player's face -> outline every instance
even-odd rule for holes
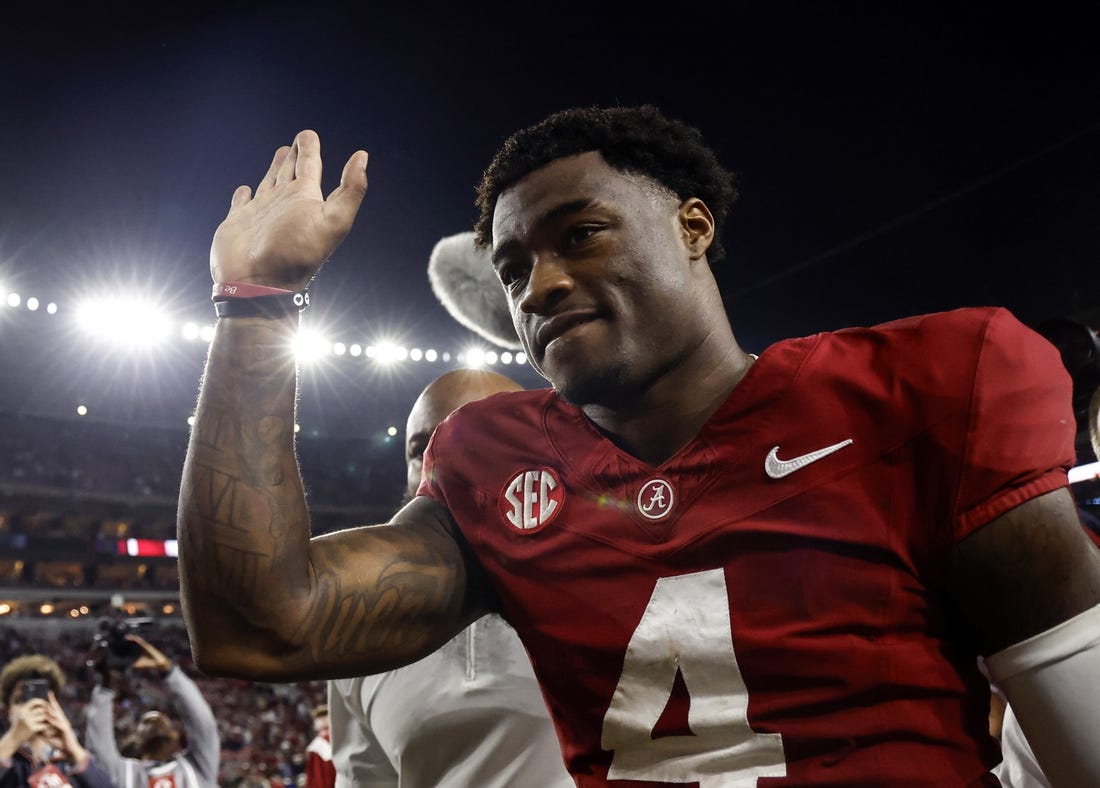
[[[163,713],[153,711],[145,713],[139,720],[136,733],[138,739],[144,743],[156,740],[168,740],[174,742],[178,740],[178,735],[173,724]]]
[[[702,254],[689,246],[680,199],[648,178],[615,170],[595,151],[555,161],[531,173],[499,196],[494,215],[494,264],[505,288],[517,332],[533,365],[565,398],[578,405],[613,405],[640,395],[692,347],[698,345],[708,329],[700,315],[698,292],[691,270]]]

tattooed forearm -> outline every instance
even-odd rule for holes
[[[465,563],[441,506],[427,503],[399,527],[356,529],[313,540],[293,444],[295,374],[289,326],[271,321],[222,321],[212,346],[181,486],[179,525],[181,585],[192,639],[205,655],[202,665],[230,675],[277,676],[282,680],[359,672],[404,664],[433,650],[468,622]]]
[[[321,543],[315,554],[314,604],[307,618],[308,626],[299,634],[314,655],[336,657],[369,654],[378,669],[403,663],[410,654],[425,655],[446,640],[459,619],[458,599],[453,590],[464,583],[464,569],[456,549],[448,549],[454,543],[437,532],[421,531],[408,534],[398,532],[378,535],[369,552],[349,549],[347,543]],[[350,580],[345,570],[351,564],[358,570]]]
[[[200,596],[196,601],[208,607],[229,604],[254,616],[265,616],[273,607],[286,602],[285,590],[307,579],[306,563],[309,523],[294,453],[292,430],[296,374],[291,348],[293,325],[276,321],[222,321],[212,347],[184,472],[180,513],[181,571],[186,577],[185,587]],[[270,583],[275,575],[286,585]]]

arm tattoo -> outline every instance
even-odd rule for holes
[[[188,619],[208,649],[239,633],[249,633],[266,653],[294,653],[295,658],[318,666],[334,659],[406,662],[409,655],[426,653],[461,615],[464,563],[451,538],[428,528],[408,531],[384,529],[348,538],[310,542],[309,518],[295,455],[293,430],[296,373],[286,324],[223,320],[212,346],[181,488],[180,521],[180,569],[187,610],[203,612]]]

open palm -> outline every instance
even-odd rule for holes
[[[266,174],[254,192],[247,186],[241,186],[234,192],[229,212],[215,233],[211,249],[211,272],[215,282],[247,282],[289,289],[303,288],[350,230],[366,189],[366,153],[358,150],[345,164],[340,184],[326,199],[321,191],[321,171],[320,142],[315,132],[306,130],[297,135],[292,146],[279,148]]]

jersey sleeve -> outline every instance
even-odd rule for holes
[[[988,322],[979,351],[970,398],[969,415],[963,440],[963,460],[953,508],[953,523],[957,542],[978,528],[1028,500],[1067,485],[1066,471],[1075,463],[1075,421],[1072,409],[1072,385],[1057,350],[1045,339],[1022,324],[1006,310],[996,310]]]

